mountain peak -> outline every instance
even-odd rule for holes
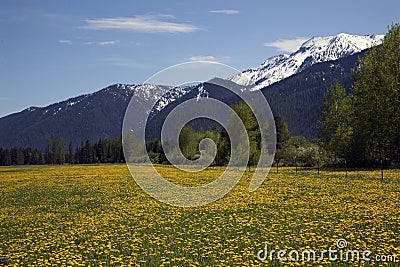
[[[384,35],[353,35],[345,33],[339,33],[339,35],[323,37],[313,37],[302,44],[298,50],[289,55],[280,55],[269,58],[256,68],[247,70],[231,78],[231,80],[241,85],[250,86],[254,91],[263,88],[308,68],[317,63],[335,60],[348,56],[377,45],[381,44]]]

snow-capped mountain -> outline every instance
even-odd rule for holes
[[[277,82],[292,75],[302,71],[317,63],[335,60],[351,55],[381,43],[383,39],[384,35],[369,35],[361,36],[342,33],[335,36],[323,37],[314,37],[303,43],[297,51],[289,55],[285,54],[272,57],[263,62],[259,67],[253,69],[249,69],[231,78],[232,81],[242,85],[249,86],[251,90],[258,90]]]
[[[315,37],[304,43],[297,52],[287,55],[279,55],[266,60],[260,67],[248,70],[228,80],[210,82],[184,87],[170,87],[146,84],[140,85],[115,84],[94,93],[83,95],[44,107],[31,107],[20,112],[9,115],[0,119],[0,147],[6,147],[17,146],[44,149],[46,145],[46,137],[59,137],[78,145],[86,140],[96,141],[105,138],[109,139],[121,135],[124,116],[129,101],[133,101],[135,107],[141,108],[153,103],[158,99],[150,115],[151,138],[157,138],[158,130],[162,125],[169,111],[181,103],[189,99],[200,99],[206,97],[222,100],[229,105],[235,104],[238,100],[236,94],[222,89],[216,85],[228,82],[230,88],[237,86],[237,90],[243,90],[243,85],[252,90],[266,88],[261,91],[267,98],[275,115],[283,117],[288,123],[293,134],[313,137],[324,92],[334,81],[340,80],[344,85],[351,86],[351,69],[357,65],[357,56],[362,56],[364,52],[357,52],[381,43],[382,35],[358,36],[341,34],[332,37]],[[210,125],[205,125],[204,130]]]
[[[71,110],[73,106],[79,106],[83,111],[91,105],[93,99],[102,94],[106,96],[111,102],[111,99],[122,101],[124,103],[128,103],[132,99],[142,104],[149,101],[158,100],[154,108],[155,111],[159,111],[172,102],[184,95],[190,90],[188,88],[161,86],[148,84],[137,85],[121,84],[116,84],[94,93],[82,95],[74,98],[45,107],[29,107],[24,111],[33,112],[42,112],[42,115],[52,116],[56,116],[59,112]],[[78,104],[83,103],[83,106]]]
[[[155,106],[153,111],[154,115],[161,110],[167,105],[189,92],[191,88],[170,87],[145,84],[139,85],[115,84],[94,93],[83,95],[44,107],[30,107],[18,113],[11,114],[0,119],[0,147],[4,147],[12,145],[24,146],[25,147],[30,146],[42,149],[45,147],[45,137],[61,137],[65,140],[71,141],[77,144],[83,140],[97,140],[100,138],[113,138],[122,134],[122,124],[126,108],[131,99],[135,105],[145,105],[159,99]]]

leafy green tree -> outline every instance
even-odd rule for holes
[[[161,141],[157,139],[154,140],[146,142],[146,149],[148,153],[150,159],[152,163],[157,163],[157,164],[165,162],[166,160],[162,146]]]
[[[352,146],[353,158],[358,159],[359,161],[375,163],[381,160],[386,161],[400,160],[400,25],[396,24],[391,27],[385,36],[382,45],[370,50],[360,62],[360,66],[356,72],[356,80],[353,88],[354,126],[354,135]]]
[[[257,164],[260,156],[261,148],[261,132],[256,118],[251,109],[244,101],[240,101],[239,103],[232,106],[232,108],[240,118],[244,125],[246,130],[249,142],[250,147],[249,156],[249,160],[248,165],[253,165]],[[244,151],[244,144],[239,144],[237,148],[235,148],[238,153],[242,154]],[[237,134],[239,134],[245,138],[245,133],[238,131]],[[239,165],[243,164],[242,161]],[[232,159],[234,155],[231,155]]]
[[[136,135],[133,131],[129,131],[126,135],[126,137],[124,141],[125,142],[124,146],[125,150],[126,161],[131,163],[134,162],[144,162],[146,157],[145,152],[145,147],[138,139]],[[115,142],[111,145],[111,153],[113,156],[113,161],[117,163],[120,159],[119,158],[119,148]]]
[[[292,140],[296,138],[292,138],[285,142],[282,147],[276,150],[275,157],[275,164],[280,164],[286,166],[296,166],[298,162],[297,160],[299,155],[298,151],[298,147],[297,147],[293,144]]]
[[[184,125],[180,131],[179,136],[179,146],[181,150],[183,155],[188,159],[190,160],[194,159],[195,155],[200,153],[198,147],[201,136],[200,135],[200,134],[193,130],[189,125]]]
[[[316,143],[312,142],[308,140],[304,137],[291,137],[282,147],[276,151],[275,164],[287,166],[320,166],[324,165],[327,160],[326,151]]]
[[[325,150],[331,152],[335,158],[344,158],[349,148],[349,144],[352,136],[352,128],[351,124],[352,112],[351,100],[346,94],[346,89],[337,82],[335,82],[326,93],[324,97],[324,107],[318,127],[319,134],[319,138]]]

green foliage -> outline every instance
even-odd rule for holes
[[[276,150],[275,162],[278,164],[288,166],[312,166],[323,165],[327,159],[325,150],[319,146],[319,145],[308,140],[304,137],[292,137],[283,144],[282,148]]]
[[[146,149],[148,153],[148,155],[152,163],[158,164],[167,163],[167,160],[164,154],[163,148],[160,140],[156,139],[151,141],[146,142]]]
[[[333,61],[318,63],[277,83],[275,83],[261,90],[267,99],[275,116],[280,116],[288,123],[291,134],[297,136],[304,136],[310,139],[317,137],[317,126],[323,107],[323,98],[325,93],[336,80],[348,90],[352,86],[354,73],[352,70],[357,66],[357,58],[364,56],[365,50],[356,54]]]
[[[400,161],[400,51],[400,25],[396,24],[391,27],[385,37],[382,45],[373,49],[359,62],[360,66],[356,72],[357,74],[356,81],[353,87],[353,100],[354,116],[353,121],[354,133],[352,145],[352,155],[355,160],[359,162],[367,162],[374,163],[382,160],[387,162]]]
[[[65,141],[61,138],[56,138],[54,137],[50,139],[51,138],[46,137],[46,146],[45,153],[44,158],[45,156],[45,161],[49,164],[64,164],[65,162],[65,145],[66,145]],[[20,165],[24,163],[20,163],[16,165]]]
[[[113,163],[120,163],[125,161],[122,149],[122,141],[120,136],[111,140],[100,140],[92,145],[89,140],[88,140],[74,149],[72,142],[69,143],[67,152],[65,145],[67,143],[60,138],[46,138],[47,145],[45,152],[35,149],[29,148],[14,147],[10,149],[6,149],[0,148],[0,166],[17,165],[25,165],[58,164],[58,165],[66,163],[71,164]]]
[[[290,139],[291,135],[289,131],[288,124],[284,121],[282,117],[277,116],[277,117],[273,118],[275,119],[276,135],[276,148],[278,149],[282,149],[285,143],[286,142]]]
[[[217,152],[215,162],[216,165],[220,166],[225,165],[229,162],[230,158],[230,141],[227,132],[224,130],[222,130],[220,138],[217,144]]]
[[[200,151],[199,150],[199,143],[202,138],[203,134],[195,132],[189,125],[184,125],[180,131],[179,138],[179,146],[182,152],[182,153],[187,159],[192,160],[199,155]]]
[[[319,138],[325,149],[330,152],[337,158],[348,158],[353,164],[362,165],[375,165],[380,163],[391,164],[400,162],[400,25],[396,24],[391,27],[385,36],[382,45],[370,49],[359,62],[359,66],[355,71],[356,75],[351,96],[346,96],[346,90],[337,83],[333,84],[326,94],[324,101],[324,108],[319,125]]]
[[[124,142],[125,153],[126,161],[130,163],[137,162],[144,162],[146,161],[145,148],[141,142],[138,139],[136,135],[133,131],[126,132],[126,136]]]
[[[350,97],[347,97],[346,93],[346,89],[337,82],[335,82],[326,93],[324,99],[324,107],[318,127],[319,133],[319,138],[326,151],[330,151],[334,156],[336,158],[344,158],[348,150],[350,141],[352,134],[351,118],[352,114],[352,109]]]
[[[261,150],[261,132],[257,120],[250,107],[245,102],[241,101],[239,103],[232,105],[232,109],[244,125],[246,132],[242,132],[239,127],[238,127],[233,115],[228,122],[228,127],[241,137],[249,140],[250,149],[249,154],[249,161],[244,162],[242,155],[246,153],[246,147],[244,143],[240,143],[232,149],[235,151],[235,155],[231,155],[231,142],[225,129],[221,131],[219,125],[206,131],[196,131],[188,125],[186,125],[181,129],[179,137],[179,146],[184,156],[190,160],[196,160],[200,155],[200,150],[206,151],[210,151],[210,145],[204,145],[207,146],[203,148],[199,147],[200,141],[206,138],[211,139],[217,146],[217,152],[213,164],[218,165],[225,165],[232,160],[234,165],[256,165],[259,159]],[[288,132],[286,123],[283,127]],[[212,155],[204,154],[205,158]],[[287,133],[282,134],[286,135]]]
[[[242,132],[238,130],[237,134],[241,136],[241,139],[248,139],[249,143],[250,148],[249,153],[249,158],[248,162],[243,162],[244,158],[240,156],[247,152],[244,143],[239,143],[237,147],[233,148],[239,156],[237,157],[230,157],[235,160],[239,162],[234,162],[235,165],[256,165],[260,157],[261,147],[261,132],[256,118],[251,109],[244,101],[240,101],[240,102],[232,106],[233,111],[238,115],[241,121],[245,125],[246,132]],[[227,123],[235,124],[235,122],[232,115],[231,120]],[[248,138],[246,136],[247,133]]]

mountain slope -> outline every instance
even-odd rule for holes
[[[353,69],[357,66],[359,57],[363,57],[366,51],[365,50],[350,56],[333,61],[318,63],[303,71],[262,89],[262,92],[266,97],[270,104],[273,112],[276,116],[281,116],[288,124],[290,132],[294,135],[312,138],[316,137],[316,127],[322,111],[324,94],[333,83],[337,81],[349,91],[353,83],[354,74]]]
[[[86,140],[96,141],[101,138],[113,138],[121,135],[123,119],[127,105],[131,99],[139,105],[151,100],[151,98],[156,99],[168,92],[167,97],[162,98],[156,105],[155,109],[160,110],[180,96],[187,93],[187,89],[183,88],[174,88],[162,86],[148,85],[133,85],[115,84],[92,94],[83,95],[45,107],[31,107],[18,113],[12,114],[0,119],[0,147],[9,147],[13,146],[32,147],[44,149],[46,137],[61,137],[67,141],[72,141],[75,145]]]
[[[365,54],[366,50],[334,61],[318,63],[303,71],[264,88],[261,91],[268,101],[275,116],[280,116],[288,123],[289,129],[292,135],[313,138],[316,136],[316,127],[322,111],[323,101],[323,97],[328,88],[336,81],[337,81],[349,90],[353,82],[352,78],[354,74],[352,70],[357,64],[357,59]],[[240,99],[231,92],[218,85],[225,84],[231,88],[235,88],[235,83],[228,81],[223,82],[216,80],[215,82],[211,81],[203,84],[197,89],[190,92],[169,105],[155,116],[148,124],[150,129],[147,135],[148,139],[159,138],[159,133],[163,122],[170,111],[180,104],[189,99],[197,97],[200,88],[206,93],[206,97],[210,97],[220,100],[229,105],[236,104]],[[206,120],[195,120],[190,125],[197,129],[206,129],[213,126],[216,123]],[[244,87],[237,86],[237,90]],[[250,90],[247,94],[253,94]]]
[[[42,108],[36,107],[31,107],[23,111],[0,118],[0,147],[7,147],[18,146],[45,149],[45,137],[60,137],[67,141],[72,141],[75,145],[86,140],[96,141],[101,138],[111,138],[121,135],[122,123],[126,108],[131,98],[135,105],[144,105],[149,101],[160,98],[150,117],[148,136],[149,140],[158,136],[158,132],[168,112],[185,100],[193,98],[210,97],[218,99],[230,105],[240,100],[232,93],[210,82],[184,88],[176,88],[152,85],[130,85],[118,84],[110,86],[95,93],[77,97]],[[297,62],[295,74],[283,72],[284,68],[277,68],[279,75],[272,78],[278,81],[266,86],[272,80],[263,74],[264,69],[260,67],[254,79],[257,87],[267,98],[275,116],[281,116],[288,122],[289,128],[293,135],[303,135],[311,138],[316,135],[316,126],[321,112],[323,95],[331,84],[337,80],[348,89],[352,85],[352,70],[357,64],[357,57],[363,56],[364,52],[353,53],[361,46],[355,46],[343,39],[347,35],[341,35],[336,38],[315,38],[305,43],[299,51],[289,56],[278,56],[266,61],[275,66],[288,66],[288,59],[297,59],[301,56],[305,59]],[[204,123],[197,121],[195,127],[204,129],[214,124],[208,122]],[[340,58],[332,61],[325,61],[327,58]],[[369,43],[368,38],[363,45],[367,47]],[[250,71],[245,71],[240,75],[247,75]],[[230,83],[230,87],[235,85],[231,81],[224,81]],[[376,36],[370,36],[371,39],[380,39]],[[321,60],[325,62],[316,63]],[[315,47],[325,47],[319,49]],[[251,90],[246,92],[251,94]]]
[[[32,107],[18,113],[12,114],[0,119],[0,147],[23,146],[44,149],[46,137],[60,137],[77,145],[86,140],[96,141],[101,138],[111,138],[121,135],[122,123],[126,108],[131,98],[138,105],[144,104],[152,98],[163,96],[157,104],[149,122],[147,138],[152,139],[158,137],[160,128],[168,113],[178,105],[188,99],[204,97],[210,97],[218,99],[230,105],[236,103],[240,100],[233,94],[210,81],[199,85],[185,88],[174,88],[150,85],[127,85],[119,84],[111,86],[92,94],[77,97],[42,108]],[[303,135],[311,138],[316,135],[316,126],[322,107],[322,99],[325,92],[332,83],[337,80],[348,89],[351,85],[352,69],[356,66],[358,57],[365,53],[361,52],[350,56],[333,61],[318,63],[303,71],[264,88],[260,91],[266,96],[275,115],[283,117],[288,123],[292,135]],[[205,129],[215,123],[198,121],[193,123],[193,127]],[[229,87],[236,86],[231,82]],[[221,84],[220,80],[215,83]]]
[[[335,60],[354,54],[381,43],[383,39],[383,35],[372,35],[360,36],[341,33],[337,36],[321,37],[314,37],[307,41],[295,52],[289,55],[285,54],[272,57],[263,62],[259,67],[247,70],[231,78],[236,83],[248,86],[253,90],[261,89],[290,76],[294,74],[299,73],[317,63]]]
[[[180,104],[190,99],[196,99],[201,102],[201,98],[210,98],[217,99],[228,105],[232,105],[236,103],[240,100],[237,95],[226,88],[230,88],[232,90],[239,90],[244,88],[228,80],[217,78],[214,79],[196,86],[192,87],[190,91],[175,101],[171,103],[149,120],[146,130],[146,139],[151,140],[156,138],[160,140],[161,128],[166,118],[171,111]],[[215,122],[207,119],[196,119],[189,122],[190,126],[198,130],[201,129],[205,130],[206,129],[215,126]]]

